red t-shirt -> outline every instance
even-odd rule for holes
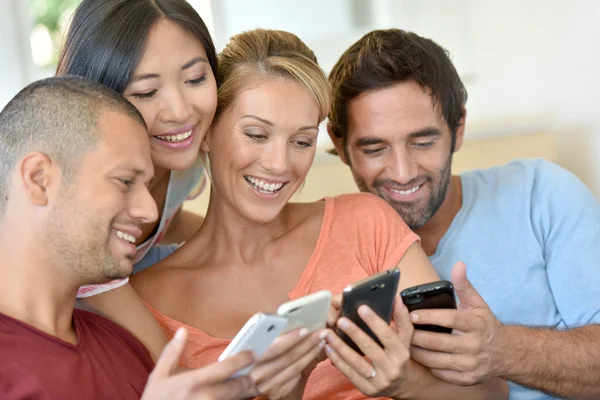
[[[58,399],[63,400],[102,399],[127,400],[140,398],[150,372],[154,365],[148,352],[138,340],[125,330],[107,319],[82,310],[74,310],[73,323],[78,339],[76,346],[44,333],[29,325],[0,313],[0,400],[17,400]]]

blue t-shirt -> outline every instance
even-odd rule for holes
[[[463,204],[430,260],[442,279],[449,279],[452,266],[459,260],[467,264],[467,276],[502,323],[535,326],[545,326],[562,329],[593,323],[600,323],[600,204],[588,188],[571,173],[552,163],[537,159],[515,161],[504,166],[468,172],[461,175]],[[549,399],[553,397],[510,383],[511,400]]]

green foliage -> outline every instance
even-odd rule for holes
[[[53,55],[51,62],[48,66],[52,66],[56,64],[63,36],[61,23],[66,23],[65,19],[77,6],[81,0],[30,0],[30,8],[31,14],[34,20],[34,26],[44,25],[50,33],[53,43],[53,47],[52,51]]]

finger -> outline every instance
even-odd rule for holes
[[[473,365],[473,364],[468,357],[460,354],[454,354],[431,351],[412,346],[410,350],[411,359],[429,368],[436,369],[444,369],[457,371],[461,372],[469,370]]]
[[[290,349],[295,346],[310,334],[309,330],[305,328],[297,329],[278,337],[269,348],[263,355],[260,360],[261,362],[270,360],[277,357],[286,352]]]
[[[422,309],[410,312],[410,317],[413,324],[420,325],[424,325],[428,324],[451,328],[458,331],[465,332],[472,332],[478,330],[481,324],[480,317],[468,311],[452,309]]]
[[[442,333],[438,333],[420,330],[415,330],[412,339],[412,345],[425,349],[433,351],[451,353],[462,353],[470,351],[470,347],[468,341],[473,339],[468,335],[463,335]]]
[[[331,304],[334,308],[338,310],[341,309],[342,298],[342,294],[339,294],[332,296]]]
[[[394,305],[393,314],[393,320],[396,326],[398,333],[402,335],[408,339],[412,337],[414,328],[411,320],[409,312],[407,308],[402,301],[396,301]]]
[[[361,318],[382,343],[387,353],[393,355],[405,355],[410,344],[411,337],[405,338],[402,333],[397,333],[394,329],[367,306],[364,305],[359,307],[358,313]],[[371,358],[371,355],[366,353],[363,349],[363,352]]]
[[[468,310],[481,308],[485,309],[489,308],[487,304],[469,281],[466,274],[466,265],[462,262],[457,262],[454,266],[451,273],[451,278],[455,292],[459,300],[460,308]]]
[[[431,369],[431,374],[438,378],[456,385],[467,386],[473,385],[477,383],[477,381],[473,375],[461,372],[449,370],[445,370]]]
[[[243,398],[252,398],[255,394],[254,386],[252,380],[247,376],[243,376],[232,379],[230,379],[224,382],[216,384],[206,390],[206,386],[202,386],[195,394],[202,398],[206,397],[223,400],[233,400]]]
[[[341,307],[342,296],[343,295],[339,294],[332,297],[331,304],[328,313],[327,324],[330,328],[331,327],[335,326],[335,322],[337,321]]]
[[[284,390],[280,390],[289,380],[298,380],[302,377],[302,373],[316,358],[321,351],[324,345],[324,341],[322,346],[321,344],[315,348],[310,350],[292,364],[282,370],[274,371],[276,373],[269,378],[263,379],[259,382],[257,382],[257,386],[261,394],[270,394],[272,390],[277,390],[281,393]]]
[[[265,391],[259,391],[263,396],[254,400],[262,400],[281,399],[289,395],[299,384],[302,378],[302,375],[297,375],[292,378],[285,382],[284,382],[282,386],[273,388],[273,391],[269,390]],[[293,395],[289,397],[294,398]]]
[[[326,344],[325,347],[325,351],[332,364],[360,391],[365,394],[374,393],[375,389],[371,382],[365,378],[369,373],[365,374],[358,371],[352,366],[337,352],[333,346]]]
[[[279,373],[296,362],[308,353],[314,352],[315,358],[320,350],[319,346],[321,331],[317,331],[309,336],[292,348],[282,353],[278,357],[266,359],[264,359],[257,363],[251,372],[251,376],[254,382],[260,382]]]
[[[328,311],[327,322],[327,326],[329,327],[333,327],[339,316],[339,309],[337,309],[332,306],[330,306]]]
[[[330,331],[327,336],[326,340],[330,348],[334,350],[337,355],[352,369],[362,376],[369,376],[372,370],[372,364],[366,361],[363,357],[350,347],[337,335]],[[348,333],[344,331],[358,346],[357,341],[371,341],[372,350],[370,346],[365,346],[365,349],[361,348],[364,354],[367,347],[370,353],[375,353],[374,349],[378,347],[380,352],[384,352],[382,348],[369,337],[356,327],[357,332],[352,331],[359,334],[354,338]],[[369,356],[375,363],[379,362],[379,369],[390,370],[391,364],[390,360],[384,360],[384,356],[377,355],[374,359]],[[325,348],[327,349],[327,344]]]
[[[184,328],[179,328],[174,336],[165,347],[159,357],[155,366],[148,379],[149,381],[151,380],[163,378],[170,376],[174,372],[178,365],[181,356],[187,342],[187,330]]]
[[[188,384],[208,384],[206,385],[221,383],[227,380],[235,373],[251,365],[255,361],[251,352],[242,352],[222,361],[216,362],[195,370],[187,372],[181,374],[185,379]]]
[[[370,360],[380,368],[386,371],[392,371],[394,364],[399,364],[400,360],[408,358],[408,348],[409,344],[403,346],[395,331],[390,327],[377,315],[366,306],[360,306],[358,312],[362,319],[369,319],[369,322],[379,322],[379,324],[368,325],[380,341],[384,339],[390,348],[383,348],[359,327],[347,318],[341,318],[338,322],[338,326],[358,347]],[[342,349],[335,348],[344,358],[346,354]],[[354,358],[346,360],[351,363]],[[370,366],[367,371],[371,371]]]

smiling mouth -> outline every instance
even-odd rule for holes
[[[389,188],[390,191],[396,194],[401,195],[409,195],[416,192],[418,190],[419,190],[422,185],[419,185],[407,190],[400,190],[392,188]]]
[[[248,184],[258,191],[265,194],[271,194],[279,192],[287,183],[287,182],[272,183],[249,176],[244,176],[244,178]]]
[[[130,243],[135,244],[136,238],[132,235],[122,231],[114,229],[115,233],[118,238],[128,243]]]
[[[171,143],[175,143],[183,141],[189,138],[192,134],[192,128],[188,131],[183,133],[170,135],[162,135],[154,136],[158,139],[167,142]]]

